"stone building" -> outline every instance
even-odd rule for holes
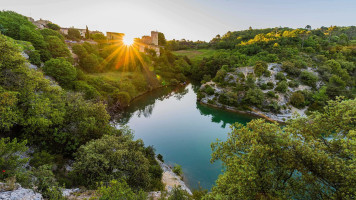
[[[37,28],[42,29],[46,28],[48,23],[52,23],[52,22],[48,20],[44,20],[40,18],[41,19],[36,21],[31,17],[27,17],[28,20],[34,24]]]
[[[68,35],[68,30],[71,28],[60,28],[60,32],[65,35]],[[86,30],[87,29],[77,29],[80,33],[81,37],[85,38]]]
[[[142,36],[142,37],[139,41],[137,45],[140,52],[144,52],[146,48],[155,50],[157,55],[159,56],[160,54],[160,47],[158,43],[158,33],[160,32],[155,31],[151,31],[151,36]]]
[[[122,41],[125,34],[123,33],[110,32],[106,32],[106,36],[109,42],[112,41],[119,40],[117,41]]]

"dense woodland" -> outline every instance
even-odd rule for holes
[[[217,97],[214,101],[244,109],[250,105],[273,112],[278,112],[276,93],[285,93],[288,87],[296,87],[300,84],[308,85],[312,89],[291,93],[290,104],[298,108],[308,107],[308,116],[290,120],[283,126],[260,119],[252,121],[246,125],[234,124],[228,140],[212,143],[212,161],[221,160],[225,168],[210,193],[200,188],[190,196],[176,187],[169,199],[352,199],[356,197],[356,102],[355,98],[356,70],[356,27],[330,27],[293,29],[289,28],[252,29],[227,33],[222,36],[218,35],[209,42],[178,40],[166,41],[160,32],[161,56],[148,49],[143,53],[124,47],[119,43],[108,42],[104,34],[87,32],[85,38],[81,38],[79,31],[73,28],[68,31],[68,35],[62,35],[59,31],[59,26],[51,23],[44,29],[38,29],[26,17],[11,11],[0,11],[0,182],[12,183],[17,182],[26,187],[34,187],[48,199],[65,199],[61,194],[61,188],[79,186],[95,190],[96,199],[147,199],[147,191],[162,190],[162,170],[155,159],[155,149],[150,146],[146,147],[142,140],[133,140],[133,134],[127,126],[117,130],[110,122],[112,113],[125,107],[136,97],[155,88],[182,83],[189,79],[203,83],[213,81],[221,87],[231,88],[231,92]],[[277,85],[255,83],[258,78],[272,76],[267,67],[268,62],[282,64],[282,73],[276,75]],[[184,50],[196,51],[200,49],[210,50],[210,55],[200,59],[191,59],[171,51]],[[246,77],[240,74],[234,83],[230,83],[227,74],[245,66],[253,66],[254,73]],[[213,88],[205,87],[198,94],[198,98],[214,93]],[[261,92],[269,87],[274,91],[267,93]],[[304,71],[309,68],[314,70],[317,74]]]

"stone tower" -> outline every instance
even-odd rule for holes
[[[157,45],[158,45],[158,32],[156,31],[151,31],[151,34],[152,44]]]

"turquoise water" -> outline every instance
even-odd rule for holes
[[[230,125],[235,122],[245,123],[251,120],[252,117],[209,107],[199,104],[196,99],[195,87],[190,84],[185,87],[171,88],[167,87],[153,91],[135,100],[125,111],[118,121],[119,123],[128,125],[135,132],[135,139],[141,138],[146,145],[153,145],[157,154],[162,154],[166,163],[173,165],[176,163],[182,166],[184,176],[184,180],[190,188],[197,188],[199,182],[203,188],[210,189],[221,172],[222,166],[220,162],[211,164],[210,161],[212,151],[210,146],[216,139],[225,140],[230,129]]]

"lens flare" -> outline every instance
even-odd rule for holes
[[[129,36],[125,36],[124,35],[123,40],[124,45],[129,46],[133,45],[134,41],[134,38]]]

